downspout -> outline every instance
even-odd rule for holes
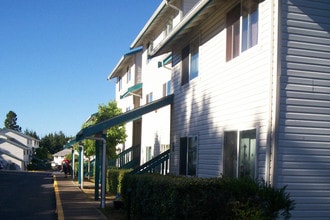
[[[268,174],[265,180],[275,186],[276,182],[276,168],[277,164],[276,162],[277,158],[278,136],[278,122],[280,106],[280,83],[281,59],[279,51],[280,51],[280,44],[281,40],[280,33],[280,2],[276,0],[271,0],[271,21],[272,29],[271,38],[272,42],[271,55],[271,71],[272,75],[271,79],[270,92],[272,95],[270,98],[271,103],[270,112],[270,140],[270,149],[267,150],[267,155],[269,159],[267,162],[269,164],[267,170]]]
[[[181,9],[169,3],[170,0],[164,0],[166,5],[178,11],[179,12],[180,20],[182,19],[183,15],[183,13]]]

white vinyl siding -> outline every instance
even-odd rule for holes
[[[330,213],[330,131],[330,61],[330,1],[318,1],[304,0],[292,1],[282,1],[281,9],[281,26],[282,40],[281,51],[282,57],[281,62],[282,70],[280,82],[280,103],[278,147],[276,182],[278,186],[288,185],[287,189],[296,203],[296,207],[292,214],[292,219],[329,219]]]
[[[141,165],[147,161],[148,161],[147,154],[147,150],[146,146],[151,146],[151,155],[155,157],[159,155],[162,151],[161,146],[170,144],[170,129],[171,119],[170,121],[171,106],[169,105],[143,115],[142,116],[141,141]],[[170,54],[165,54],[158,57],[151,59],[149,63],[143,61],[142,67],[143,73],[142,77],[143,87],[143,105],[148,104],[147,94],[149,94],[148,99],[152,93],[152,99],[149,99],[149,102],[157,100],[163,97],[163,85],[171,80],[171,70],[167,68],[163,67],[158,68],[158,61],[163,61]],[[143,55],[143,60],[147,60],[147,52],[145,51]]]
[[[195,37],[199,37],[200,41],[199,54],[199,79],[181,87],[180,65],[181,48],[176,48],[173,52],[173,74],[174,100],[172,117],[172,137],[175,153],[171,155],[171,168],[174,173],[178,173],[180,137],[188,136],[192,134],[197,134],[199,139],[198,152],[198,161],[197,176],[204,177],[220,176],[223,169],[222,165],[223,151],[222,147],[224,130],[241,130],[259,126],[257,176],[263,178],[265,174],[265,160],[268,119],[269,111],[268,107],[270,92],[270,79],[271,75],[269,66],[271,60],[269,50],[270,41],[269,32],[269,19],[266,19],[270,4],[265,2],[260,4],[260,19],[259,44],[246,51],[234,60],[226,63],[226,46],[225,13],[239,1],[229,1],[230,4],[223,4],[213,13],[209,15],[209,19],[199,25],[202,29],[196,29],[195,35],[189,34],[189,38],[181,41],[188,42]]]

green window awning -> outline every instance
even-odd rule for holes
[[[132,94],[136,91],[142,89],[143,83],[139,83],[133,86],[128,88],[128,89],[124,94],[120,96],[120,99],[122,99]]]
[[[145,105],[117,116],[101,122],[97,124],[90,126],[79,131],[74,140],[76,142],[78,142],[82,140],[93,136],[93,135],[102,133],[103,131],[108,129],[116,125],[130,121],[131,121],[140,117],[143,115],[160,108],[169,105],[173,103],[174,95],[172,94],[173,95],[166,96],[160,99],[154,101]]]
[[[172,54],[170,54],[170,55],[166,57],[163,61],[159,61],[158,64],[158,68],[162,67],[172,62]]]

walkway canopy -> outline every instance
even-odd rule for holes
[[[85,128],[79,131],[75,139],[70,140],[64,147],[65,148],[69,148],[74,144],[80,141],[95,136],[93,135],[101,134],[106,130],[110,128],[119,124],[134,120],[135,119],[140,117],[143,115],[173,103],[174,95],[173,94],[154,101],[145,105],[117,116],[106,120],[94,125]]]

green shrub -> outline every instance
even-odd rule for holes
[[[108,169],[107,172],[107,178],[106,191],[113,195],[116,195],[121,193],[121,184],[124,174],[129,172],[132,170],[122,169],[117,169],[113,168],[115,169]]]
[[[173,176],[165,176],[153,174],[126,174],[122,182],[122,194],[124,203],[135,217],[147,219],[199,219],[203,218],[210,219],[264,219],[275,218],[280,215],[285,218],[290,218],[290,212],[294,207],[294,202],[289,198],[289,194],[285,192],[285,187],[276,189],[261,181],[257,182],[250,178],[204,178]]]

